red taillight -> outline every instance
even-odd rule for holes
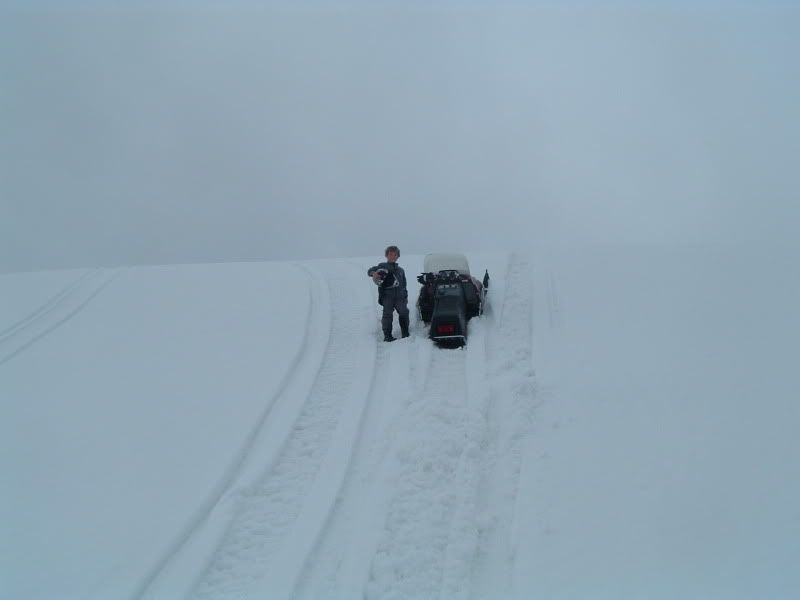
[[[437,334],[454,334],[456,330],[456,325],[450,324],[437,325]]]

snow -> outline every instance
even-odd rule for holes
[[[538,247],[514,254],[466,254],[475,274],[487,267],[492,278],[486,315],[470,322],[469,344],[462,350],[435,349],[412,311],[412,338],[383,344],[374,289],[365,271],[378,257],[305,261],[73,270],[0,276],[0,598],[533,598],[794,598],[800,593],[800,442],[795,371],[800,291],[789,247],[644,246]],[[410,283],[422,268],[423,256],[401,256]]]
[[[89,275],[90,270],[64,270],[48,272],[16,273],[3,275],[0,279],[0,323],[0,334],[4,339],[15,328],[30,321],[41,313],[50,309],[54,304],[72,291],[76,284]]]
[[[60,306],[29,325],[47,331],[47,324],[61,324],[0,366],[0,447],[3,533],[0,545],[0,597],[11,598],[127,597],[215,497],[263,415],[294,355],[298,353],[310,296],[305,273],[288,265],[268,264],[138,268],[119,271],[112,283],[69,319],[73,306]],[[28,340],[25,329],[0,343],[1,356],[6,356]],[[80,282],[74,294],[78,305],[95,294],[91,282]],[[39,276],[33,278],[32,301],[40,303]],[[279,301],[292,307],[288,312],[263,310]],[[16,287],[15,297],[24,297],[24,286]],[[64,275],[53,272],[53,279],[60,285]],[[291,288],[291,301],[278,289]]]
[[[800,483],[800,448],[796,434],[800,416],[798,387],[792,373],[799,330],[797,311],[800,286],[790,276],[793,260],[788,248],[710,247],[682,249],[658,248],[627,254],[618,249],[551,255],[537,291],[538,384],[541,402],[533,435],[528,439],[519,502],[528,512],[520,521],[515,589],[535,589],[547,598],[630,598],[647,589],[647,597],[791,598],[800,591],[800,578],[792,567],[800,558]]]

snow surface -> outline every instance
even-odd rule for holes
[[[245,263],[64,271],[0,275],[0,598],[457,598],[800,598],[800,459],[797,360],[799,285],[788,248],[623,246],[580,249],[539,248],[519,254],[466,254],[475,275],[491,272],[490,306],[483,318],[472,320],[465,350],[434,349],[414,314],[411,338],[386,345],[381,340],[376,293],[365,272],[379,257],[276,263]],[[413,282],[423,258],[402,256],[400,262]]]

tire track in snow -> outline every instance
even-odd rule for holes
[[[279,598],[294,598],[301,582],[307,565],[328,529],[336,506],[340,501],[347,477],[351,470],[355,451],[362,436],[365,417],[379,371],[379,361],[383,360],[383,352],[379,358],[369,316],[374,309],[370,298],[357,307],[359,330],[355,332],[352,347],[358,366],[356,370],[364,375],[354,378],[350,391],[345,396],[339,419],[323,463],[308,495],[315,500],[303,508],[292,531],[292,543],[277,558],[272,568],[274,575],[269,582],[269,596]],[[358,279],[362,280],[362,266],[357,267]],[[354,277],[352,289],[359,289]],[[334,286],[342,282],[331,281]]]
[[[490,315],[470,321],[469,341],[465,363],[467,414],[470,418],[464,431],[465,445],[459,463],[456,486],[458,493],[450,525],[449,542],[444,561],[441,587],[439,598],[467,600],[471,591],[470,578],[478,551],[480,525],[477,504],[480,491],[482,468],[485,461],[489,391],[487,377],[487,330],[491,322]]]
[[[475,494],[476,476],[485,422],[479,408],[472,405],[466,369],[469,345],[482,343],[482,327],[476,322],[472,324],[468,349],[433,349],[427,377],[422,393],[414,396],[398,426],[401,434],[396,450],[394,467],[396,482],[388,507],[380,540],[371,562],[370,579],[366,586],[365,597],[369,599],[397,599],[458,597],[468,592],[458,574],[468,573],[477,540],[471,499]]]
[[[471,598],[488,600],[509,595],[514,557],[513,525],[524,441],[530,433],[536,402],[535,376],[532,365],[533,331],[533,281],[532,266],[527,256],[511,255],[504,282],[505,290],[498,323],[489,335],[487,346],[490,381],[488,413],[487,449],[482,471],[477,510],[480,514],[481,526],[478,555],[472,574],[472,587]]]
[[[100,271],[100,269],[90,269],[85,272],[67,285],[32,312],[20,320],[0,331],[0,343],[15,333],[22,328],[25,327],[40,316],[49,312],[60,302],[81,286],[84,281],[92,275]]]
[[[399,416],[408,404],[411,394],[411,358],[420,354],[420,350],[430,345],[426,339],[417,337],[388,344],[378,341],[377,334],[373,333],[369,336],[377,346],[375,369],[364,418],[353,453],[351,464],[341,490],[340,498],[299,582],[294,598],[313,600],[320,598],[361,598],[369,576],[370,561],[376,550],[393,482],[385,468],[397,431],[396,425]],[[374,313],[374,295],[371,287],[367,302],[369,313]],[[380,323],[371,326],[380,333]]]
[[[84,278],[79,279],[75,286],[54,298],[52,303],[48,303],[24,319],[15,326],[11,327],[0,342],[0,367],[72,319],[112,283],[123,270],[115,269],[107,273],[108,269],[97,269]],[[78,290],[84,290],[83,294],[78,294]]]
[[[343,268],[333,262],[324,264],[329,281],[330,307],[332,315],[329,340],[320,369],[296,421],[287,424],[289,434],[277,458],[252,485],[237,494],[232,521],[215,553],[190,594],[196,598],[262,597],[289,597],[335,502],[348,462],[348,446],[355,438],[373,371],[373,364],[361,364],[359,350],[354,344],[364,332],[365,316],[358,303],[349,298],[357,286],[347,281],[355,281],[356,271]],[[358,283],[364,278],[358,271]]]
[[[329,298],[325,279],[315,270],[301,264],[293,264],[307,275],[308,305],[300,344],[272,397],[265,404],[265,408],[229,468],[181,533],[140,584],[133,598],[170,598],[185,597],[203,565],[209,563],[212,558],[209,552],[216,548],[235,515],[235,508],[241,491],[256,484],[262,476],[264,470],[276,461],[290,433],[290,428],[285,426],[296,420],[303,405],[303,400],[309,395],[314,378],[308,379],[308,373],[319,373],[325,349],[329,341],[330,325]],[[318,330],[322,335],[313,335]]]

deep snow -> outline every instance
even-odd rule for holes
[[[490,311],[470,324],[470,342],[464,350],[434,349],[414,318],[411,339],[382,344],[374,289],[364,272],[378,257],[295,262],[146,267],[0,275],[0,597],[5,598],[665,598],[792,598],[800,595],[800,460],[798,392],[795,374],[799,291],[789,248],[624,246],[581,249],[541,248],[510,255],[468,255],[474,273],[491,272]],[[402,257],[412,283],[423,257]]]

